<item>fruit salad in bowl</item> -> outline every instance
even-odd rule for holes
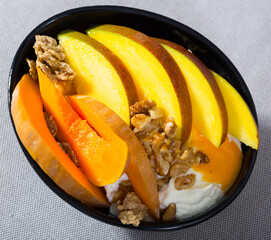
[[[135,29],[129,23],[121,25],[113,21],[97,19],[92,22],[90,18],[83,25],[77,28],[71,20],[54,27],[52,32],[42,28],[32,33],[32,41],[28,43],[28,54],[20,55],[22,61],[27,62],[29,70],[22,73],[11,94],[11,114],[15,128],[21,143],[44,174],[63,192],[81,206],[85,207],[85,212],[91,209],[102,212],[96,218],[104,220],[108,218],[110,223],[132,227],[169,229],[192,225],[205,219],[224,207],[220,203],[232,201],[239,191],[233,189],[246,183],[247,179],[239,184],[238,180],[247,169],[244,159],[251,157],[252,151],[256,154],[259,144],[258,128],[251,110],[239,92],[214,68],[208,66],[196,56],[197,49],[173,40],[162,34]],[[140,15],[140,11],[124,8],[123,11],[130,11]],[[80,13],[87,13],[87,8],[74,10]],[[68,17],[64,14],[60,19]],[[107,10],[100,8],[101,12]]]

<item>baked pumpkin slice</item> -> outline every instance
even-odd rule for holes
[[[98,122],[105,122],[109,128],[113,131],[122,139],[127,143],[131,158],[131,162],[126,171],[135,192],[140,199],[148,208],[149,212],[154,218],[159,219],[160,215],[160,207],[155,176],[146,153],[144,149],[131,129],[115,112],[102,103],[89,96],[84,96],[76,95],[67,97],[74,110],[79,114],[82,119],[86,119],[91,126],[95,127]],[[102,131],[97,133],[102,134]]]
[[[94,184],[98,186],[102,186],[113,183],[118,180],[125,170],[129,162],[129,156],[127,144],[116,134],[108,127],[106,131],[102,130],[107,126],[102,122],[97,122],[94,129],[74,111],[65,98],[55,87],[48,77],[37,67],[40,90],[45,110],[49,114],[53,115],[55,121],[58,127],[58,130],[56,136],[59,141],[68,143],[74,152],[78,160],[80,168],[89,180]],[[102,135],[97,133],[102,131]]]
[[[38,86],[30,76],[29,74],[25,74],[17,85],[12,95],[11,108],[11,112],[17,133],[21,141],[29,153],[32,157],[49,177],[61,188],[66,192],[75,198],[91,206],[100,207],[108,207],[109,204],[105,195],[101,188],[98,187],[89,182],[89,181],[82,172],[63,151],[48,129],[45,118],[44,119],[43,105]]]

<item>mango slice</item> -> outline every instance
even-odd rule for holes
[[[219,147],[226,139],[228,128],[228,121],[227,112],[223,97],[219,88],[214,78],[205,65],[194,55],[181,46],[166,40],[159,39],[155,39],[168,51],[177,63],[185,78],[188,88],[192,104],[192,113],[193,125],[197,126],[201,134],[203,135],[217,147]]]
[[[257,125],[251,112],[249,108],[244,100],[241,96],[226,80],[216,73],[211,71],[222,93],[226,106],[228,114],[228,119],[229,123],[228,132],[233,136],[238,139],[242,142],[251,147],[258,150],[259,144],[259,134]]]
[[[109,204],[104,193],[101,189],[89,182],[85,176],[81,171],[62,150],[50,132],[48,128],[44,117],[42,101],[38,86],[30,76],[29,74],[25,74],[17,85],[12,96],[11,111],[16,130],[20,139],[27,150],[32,157],[49,177],[61,188],[66,192],[75,198],[91,206],[100,207],[108,207]]]
[[[59,42],[66,54],[66,60],[76,72],[77,76],[74,80],[75,87],[78,94],[89,95],[102,102],[113,110],[129,125],[130,123],[129,105],[134,104],[138,99],[137,92],[134,83],[130,74],[121,60],[108,49],[100,43],[84,34],[74,31],[66,31],[58,35]]]
[[[179,68],[174,60],[161,45],[144,34],[135,30],[126,27],[111,25],[102,25],[95,28],[87,30],[87,34],[91,37],[102,43],[121,59],[131,74],[137,89],[140,100],[147,98],[155,101],[158,107],[162,109],[165,117],[172,116],[177,124],[177,138],[184,142],[188,139],[191,130],[192,118],[191,102],[186,83]]]

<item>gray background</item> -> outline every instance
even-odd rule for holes
[[[1,78],[0,87],[0,228],[0,239],[146,239],[271,239],[271,219],[270,212],[271,184],[270,177],[271,161],[270,157],[271,113],[270,109],[271,99],[271,82],[270,78],[271,62],[271,1],[221,1],[202,1],[154,0],[120,1],[52,0],[43,1],[25,0],[0,0],[0,74]],[[9,119],[7,104],[7,91],[8,75],[11,62],[19,45],[28,33],[40,23],[49,17],[62,11],[75,7],[101,4],[128,6],[145,9],[165,15],[183,23],[198,31],[217,45],[233,62],[245,80],[251,92],[255,102],[259,119],[261,144],[256,165],[247,186],[235,201],[225,210],[213,218],[197,226],[184,230],[164,233],[160,232],[145,232],[128,230],[115,227],[96,221],[76,210],[58,197],[40,180],[26,160],[18,144]]]

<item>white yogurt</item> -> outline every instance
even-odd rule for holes
[[[109,202],[111,202],[113,198],[113,193],[119,189],[119,185],[122,181],[129,180],[128,176],[124,173],[115,183],[106,185],[104,186],[106,193],[107,198]]]
[[[175,214],[176,219],[183,219],[197,214],[205,210],[213,205],[222,198],[224,194],[220,187],[222,187],[218,184],[206,182],[202,180],[202,174],[195,172],[192,168],[186,174],[196,174],[196,179],[195,183],[191,189],[176,190],[174,184],[175,179],[171,179],[169,183],[161,189],[159,193],[160,207],[163,208],[167,208],[170,203],[176,203],[176,216]]]

